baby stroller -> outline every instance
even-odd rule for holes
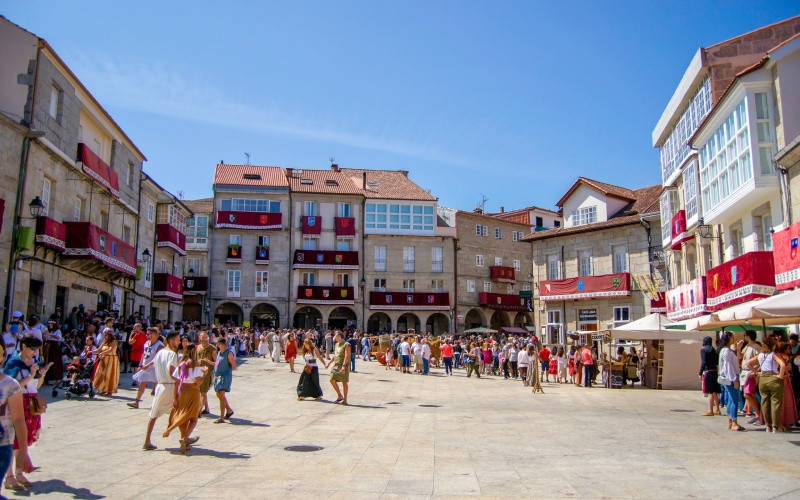
[[[88,397],[92,399],[95,395],[92,380],[94,365],[93,361],[85,359],[81,359],[76,378],[74,382],[72,380],[73,370],[68,369],[65,374],[63,379],[54,386],[51,393],[53,397],[57,396],[59,388],[65,389],[65,398],[69,400],[74,396],[80,397],[88,392]]]

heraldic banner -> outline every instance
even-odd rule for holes
[[[785,229],[772,234],[774,266],[775,270],[775,282],[777,290],[789,290],[800,285],[800,258],[798,244],[800,237],[800,221]]]
[[[775,275],[772,252],[766,251],[755,251],[747,253],[713,268],[706,273],[707,298],[708,310],[715,311],[725,307],[753,299],[771,296],[775,290]]]
[[[263,213],[257,212],[227,211],[221,210],[217,211],[216,224],[216,228],[232,228],[257,230],[270,229],[282,229],[282,214],[279,212]]]
[[[544,280],[539,283],[539,293],[541,300],[574,300],[592,298],[626,296],[630,296],[630,273],[615,273],[595,276],[584,276],[559,280]]]
[[[355,237],[355,219],[348,217],[335,217],[335,226],[336,236],[345,238],[350,237]]]

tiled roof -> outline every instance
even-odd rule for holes
[[[549,213],[555,216],[560,216],[560,212],[536,206],[530,206],[519,209],[495,213],[490,213],[486,214],[497,218],[529,224],[530,222],[530,211],[540,211]]]
[[[243,186],[266,187],[289,187],[282,167],[249,165],[219,164],[215,168],[214,185],[228,185]]]
[[[514,224],[523,227],[530,231],[530,224],[526,223],[519,222],[511,220],[500,219],[491,215],[487,214],[482,214],[474,212],[458,210],[456,213],[456,219],[458,219],[466,216],[484,220],[490,220],[495,223],[500,222]]]
[[[348,175],[341,171],[329,170],[300,170],[287,168],[285,174],[292,192],[330,194],[362,195],[362,190],[353,183]]]
[[[629,189],[609,184],[583,177],[579,177],[575,182],[559,200],[556,205],[562,208],[565,202],[580,185],[584,184],[590,186],[608,196],[612,196],[618,198],[629,201],[634,201],[635,197],[634,192]]]
[[[214,205],[213,202],[213,198],[202,198],[204,199],[190,200],[183,200],[183,202],[190,210],[196,214],[210,213],[213,212]]]
[[[557,228],[536,232],[523,237],[523,241],[535,241],[568,235],[594,231],[631,224],[639,223],[643,214],[659,212],[659,199],[662,189],[662,185],[658,184],[630,191],[635,198],[618,212],[605,221],[578,226]]]
[[[408,178],[406,171],[394,170],[372,170],[364,169],[342,168],[341,171],[349,176],[353,183],[362,189],[365,198],[376,199],[408,200],[425,201],[434,201],[436,198]],[[367,176],[367,185],[364,189],[363,176],[365,172]]]

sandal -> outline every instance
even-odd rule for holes
[[[22,491],[25,487],[17,482],[12,478],[6,477],[3,483],[3,487],[8,490],[17,491]]]
[[[33,484],[24,476],[22,472],[16,472],[15,475],[15,481],[24,487],[31,487]]]
[[[233,416],[234,412],[232,411],[230,412],[225,414],[224,419],[227,420],[228,420]]]
[[[138,404],[140,400],[139,401],[138,399],[133,402],[131,402],[127,403],[127,406],[134,409],[138,409],[139,408],[139,404]]]
[[[219,418],[215,420],[212,422],[216,424],[222,423],[226,423],[225,422],[224,418]]]
[[[738,432],[746,432],[746,429],[738,425],[736,427],[732,427],[730,430]]]
[[[148,443],[149,444],[144,444],[142,448],[145,451],[149,451],[156,450],[157,448],[156,446]]]

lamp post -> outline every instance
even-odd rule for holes
[[[40,197],[36,196],[29,204],[29,208],[31,216],[35,219],[41,216],[45,208],[44,204]]]

